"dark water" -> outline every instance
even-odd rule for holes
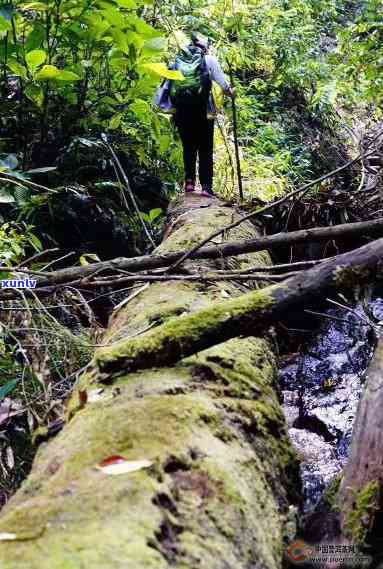
[[[352,432],[353,423],[367,368],[372,356],[374,343],[371,322],[378,323],[383,320],[383,299],[379,298],[369,303],[367,310],[360,305],[356,307],[354,313],[341,309],[329,309],[326,314],[338,320],[323,319],[321,325],[317,331],[308,341],[302,352],[298,354],[280,369],[280,382],[283,393],[285,414],[288,422],[290,437],[302,460],[301,471],[304,499],[304,510],[309,513],[318,502],[325,488],[341,470],[347,459]]]

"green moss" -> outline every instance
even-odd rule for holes
[[[189,366],[194,373],[198,373],[207,379],[217,382],[222,386],[223,393],[234,397],[247,399],[258,397],[264,388],[271,395],[276,371],[276,366],[274,358],[270,356],[270,347],[268,341],[258,338],[249,338],[245,341],[234,339],[218,345],[183,360],[183,365]]]
[[[334,511],[339,511],[338,496],[340,485],[342,481],[342,476],[338,475],[332,480],[324,492],[322,497],[321,502],[326,509]]]
[[[367,267],[357,266],[337,266],[334,272],[334,279],[337,286],[342,288],[353,289],[360,287],[364,282],[370,282],[371,278],[371,269]]]
[[[146,333],[140,337],[122,341],[110,347],[102,348],[96,351],[94,362],[101,372],[109,373],[114,371],[144,369],[149,367],[174,363],[183,357],[212,345],[218,338],[225,340],[238,335],[238,323],[242,318],[246,318],[250,321],[256,317],[260,318],[263,311],[269,309],[273,303],[273,297],[270,291],[255,291],[225,302],[221,302],[192,314],[172,320]]]
[[[359,544],[364,544],[371,528],[374,518],[374,513],[378,508],[379,502],[380,486],[379,481],[375,480],[368,483],[356,494],[352,510],[349,514],[345,522],[345,527],[347,535]]]

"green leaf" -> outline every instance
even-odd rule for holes
[[[93,39],[100,39],[110,27],[112,25],[98,14],[99,13],[94,13],[86,19],[92,33]]]
[[[118,8],[111,6],[110,6],[106,9],[102,10],[102,13],[106,20],[112,25],[117,27],[118,28],[123,29],[127,27],[127,23],[125,18],[123,14],[118,10]]]
[[[29,236],[29,241],[36,251],[42,251],[43,249],[43,245],[39,238],[34,234],[30,233]]]
[[[162,209],[160,208],[156,208],[151,210],[150,209],[149,215],[149,219],[151,223],[156,219],[162,214]]]
[[[2,401],[16,386],[18,382],[17,378],[12,380],[8,381],[6,384],[1,387],[0,388],[0,401]]]
[[[136,16],[137,17],[132,18],[132,22],[134,22],[134,25],[137,32],[141,35],[147,38],[154,37],[161,35],[155,28],[148,24],[142,19]]]
[[[60,71],[56,66],[52,65],[45,65],[33,76],[36,81],[53,79],[58,75],[60,74]]]
[[[26,81],[27,77],[27,70],[24,66],[17,62],[17,60],[13,59],[10,58],[7,63],[8,66],[13,73],[14,75],[19,76]]]
[[[28,66],[31,70],[33,72],[41,65],[45,62],[47,55],[45,51],[40,49],[36,49],[27,53],[25,58]]]
[[[4,16],[0,15],[0,33],[2,32],[6,32],[12,30],[12,26],[11,24]]]
[[[153,53],[160,52],[164,50],[166,46],[166,38],[162,37],[157,37],[146,40],[143,46],[143,49],[145,53]]]
[[[131,105],[130,103],[129,109],[137,118],[141,120],[144,124],[149,125],[151,118],[151,110],[150,106],[148,102],[142,99],[135,99]]]
[[[149,70],[153,72],[162,77],[173,80],[184,80],[184,76],[182,74],[179,70],[170,70],[162,63],[149,62],[151,63],[146,63],[141,65],[142,68]]]
[[[128,9],[135,9],[137,6],[136,2],[133,0],[116,0],[117,4],[118,4],[122,7]]]
[[[77,74],[71,71],[65,70],[59,70],[59,73],[54,76],[53,79],[59,81],[67,81],[71,82],[81,80],[81,77]]]
[[[45,38],[45,31],[43,26],[37,23],[27,38],[25,46],[25,51],[29,52],[41,47]]]
[[[81,254],[79,261],[80,261],[80,265],[84,266],[89,265],[91,261],[96,262],[100,262],[100,260],[97,254],[86,253],[82,255]]]
[[[115,44],[118,48],[121,51],[126,54],[129,54],[129,47],[127,35],[121,29],[113,28],[110,32],[115,42]]]
[[[111,119],[109,123],[109,128],[112,129],[117,129],[120,125],[122,119],[123,113],[116,113]]]
[[[44,99],[44,95],[43,90],[40,86],[31,84],[26,87],[24,92],[25,92],[26,97],[30,100],[40,108],[42,107]]]

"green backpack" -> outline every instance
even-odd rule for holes
[[[198,47],[192,46],[184,48],[177,56],[175,61],[174,68],[180,71],[185,79],[181,81],[172,81],[170,88],[170,97],[173,104],[176,108],[182,108],[199,107],[207,103],[211,87],[211,81],[203,50]]]

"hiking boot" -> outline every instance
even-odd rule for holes
[[[187,193],[194,192],[195,190],[195,183],[191,180],[186,180],[184,186],[186,194]]]
[[[208,197],[214,197],[215,195],[211,187],[203,185],[202,187],[201,196]]]

